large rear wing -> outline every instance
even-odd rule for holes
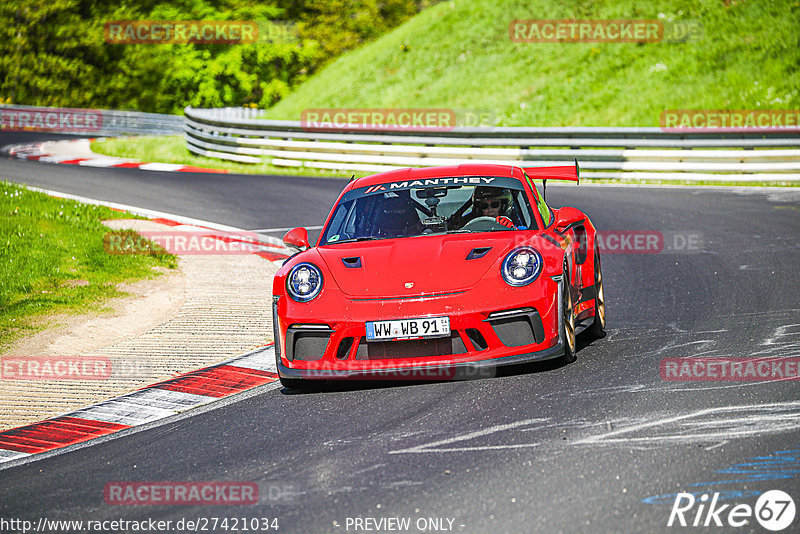
[[[543,183],[543,197],[546,202],[546,184],[548,179],[564,180],[569,181],[573,181],[579,184],[579,165],[576,158],[574,166],[568,166],[528,167],[523,167],[523,169],[528,176],[533,179],[541,179]]]
[[[535,167],[524,167],[523,170],[533,179],[537,179],[536,178],[544,180],[552,179],[565,180],[579,182],[579,166],[576,159],[574,166],[567,165],[563,166]]]

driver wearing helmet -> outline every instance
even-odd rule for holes
[[[473,211],[475,217],[485,216],[495,218],[506,214],[510,204],[510,196],[508,190],[488,187],[476,187],[472,195]]]
[[[460,217],[460,213],[454,214],[458,217],[459,226],[462,227],[468,223],[480,217],[489,217],[499,224],[511,228],[515,228],[514,224],[509,216],[513,210],[512,198],[508,189],[503,188],[485,187],[475,187],[470,201],[461,209],[465,209],[470,206],[472,207],[471,213]]]

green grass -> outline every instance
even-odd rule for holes
[[[159,267],[173,268],[177,266],[175,256],[168,254],[140,255],[112,255],[105,252],[102,236],[111,230],[101,224],[102,220],[121,218],[137,218],[130,214],[109,209],[51,197],[14,184],[0,181],[0,352],[18,337],[33,333],[46,326],[46,314],[66,312],[86,313],[102,308],[109,298],[126,295],[115,286],[121,282],[154,277],[163,272]]]
[[[648,2],[625,0],[587,1],[541,0],[455,0],[437,4],[376,41],[342,56],[264,113],[266,118],[299,120],[305,108],[446,108],[484,112],[493,124],[507,126],[658,126],[660,113],[667,109],[800,109],[800,3],[796,0],[761,1],[749,0],[655,0]],[[514,43],[509,37],[509,25],[515,19],[657,19],[701,22],[703,38],[683,43],[552,43],[548,44]]]

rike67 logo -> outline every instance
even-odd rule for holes
[[[754,508],[747,504],[718,504],[719,493],[714,493],[709,502],[709,494],[702,494],[698,500],[692,493],[677,493],[668,521],[667,526],[677,525],[681,526],[706,527],[712,526],[723,527],[740,527],[752,524],[753,517],[764,528],[771,531],[782,531],[791,525],[794,520],[796,511],[793,499],[786,493],[780,490],[771,490],[759,495]]]

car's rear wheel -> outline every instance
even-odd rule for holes
[[[561,359],[566,363],[572,363],[577,359],[576,352],[576,341],[575,326],[574,309],[570,287],[568,266],[565,263],[563,278],[562,305],[562,329],[561,334],[564,344],[564,353]]]
[[[589,329],[590,335],[594,338],[603,338],[606,334],[606,326],[605,303],[602,274],[599,250],[595,249],[595,258],[594,262],[595,266],[595,314],[594,319]]]

